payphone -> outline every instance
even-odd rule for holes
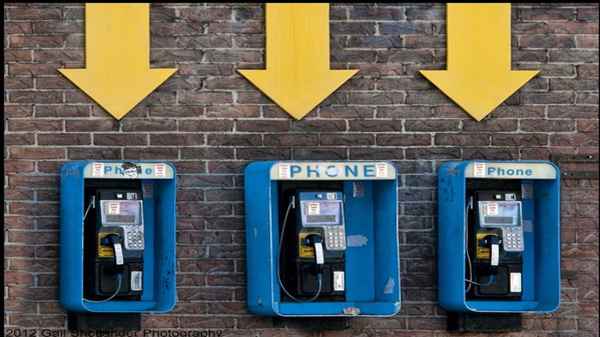
[[[344,300],[345,256],[346,242],[342,192],[336,191],[303,191],[295,193],[291,198],[286,209],[281,228],[279,250],[280,252],[291,244],[293,254],[279,254],[286,257],[285,261],[280,261],[278,278],[283,292],[291,299],[297,301],[330,300]],[[285,243],[285,231],[290,222],[295,222],[291,242]],[[288,266],[296,266],[291,270],[286,270],[285,275],[281,275],[282,263]],[[295,282],[292,291],[288,290],[290,282]]]
[[[143,260],[144,238],[143,203],[141,189],[98,189],[95,193],[89,196],[89,201],[84,218],[85,252],[88,274],[85,292],[88,299],[106,301],[116,298],[123,299],[140,299],[141,292],[143,287]],[[96,211],[89,213],[92,208]]]
[[[305,316],[390,316],[400,310],[400,290],[397,209],[397,175],[394,166],[387,162],[265,161],[250,163],[245,170],[245,191],[248,303],[249,310],[256,314],[294,317]]]
[[[474,299],[483,298],[520,299],[522,290],[522,253],[524,249],[524,239],[522,215],[522,204],[519,190],[479,190],[472,193],[468,196],[469,206],[467,211],[469,228],[466,232],[471,234],[468,241],[467,254],[467,263],[468,275],[466,291],[469,297]]]
[[[560,172],[553,163],[545,161],[484,161],[474,160],[445,162],[439,167],[438,182],[438,287],[440,303],[448,314],[448,329],[464,331],[515,331],[521,328],[521,313],[556,311],[560,302]]]
[[[85,330],[99,328],[114,328],[139,329],[140,321],[139,314],[145,312],[166,312],[172,309],[176,301],[175,276],[175,265],[176,178],[174,166],[168,162],[86,161],[66,162],[61,169],[60,224],[60,302],[68,313],[69,330]]]

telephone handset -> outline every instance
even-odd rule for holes
[[[495,298],[520,299],[522,292],[522,253],[525,248],[522,215],[522,203],[519,191],[503,190],[481,190],[473,193],[469,207],[469,249],[471,254],[467,254],[470,274],[468,278],[467,293],[470,298]],[[471,262],[470,256],[474,256]]]
[[[97,189],[89,204],[95,208],[95,217],[86,218],[86,228],[93,229],[94,241],[86,247],[88,251],[88,270],[91,274],[88,278],[86,296],[89,300],[107,301],[114,298],[125,299],[139,299],[141,295],[143,282],[144,229],[142,194],[140,190],[130,189]]]
[[[297,191],[291,199],[288,207],[294,208],[295,214],[295,222],[293,237],[282,249],[294,249],[293,253],[287,255],[288,259],[279,263],[294,264],[294,268],[279,268],[287,269],[288,273],[282,277],[286,282],[287,286],[281,281],[282,290],[294,301],[312,301],[317,299],[330,300],[343,300],[345,293],[345,259],[346,241],[343,200],[343,192],[335,191]],[[294,289],[293,294],[286,289]],[[283,220],[288,221],[289,216]],[[282,238],[286,234],[282,232]],[[293,242],[293,247],[289,244]]]

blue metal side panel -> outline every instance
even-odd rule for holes
[[[374,302],[378,302],[382,304],[376,308],[375,314],[388,316],[394,315],[400,311],[400,306],[401,302],[399,249],[398,226],[397,213],[398,215],[397,180],[391,181],[373,181],[373,203],[376,205],[374,215],[375,263],[376,267],[375,278],[375,297]],[[365,306],[361,311],[368,309]],[[383,305],[387,303],[391,305]]]
[[[275,315],[276,307],[274,296],[279,296],[278,286],[275,288],[274,269],[274,258],[271,250],[278,235],[273,234],[276,222],[272,217],[271,203],[277,198],[273,198],[269,172],[273,162],[255,162],[248,165],[245,169],[245,204],[247,275],[247,302],[249,311],[262,315]]]
[[[537,288],[545,290],[539,294],[539,303],[537,311],[546,313],[555,311],[559,308],[560,302],[560,173],[559,168],[555,166],[557,173],[557,179],[554,181],[540,181],[536,182],[536,216],[540,224],[545,225],[544,230],[537,233],[536,257],[540,260],[535,271],[538,276],[539,274]]]
[[[464,172],[465,162],[446,162],[439,167],[438,176],[438,261],[438,288],[440,305],[445,309],[451,311],[463,311],[467,309],[464,304],[465,298],[464,292],[465,258],[464,252],[466,247],[464,230],[465,222],[465,198],[466,194]]]
[[[59,290],[59,296],[61,305],[68,311],[85,311],[82,303],[83,289],[83,214],[84,211],[83,200],[84,189],[83,184],[83,169],[86,163],[85,161],[78,161],[66,163],[61,167],[60,192],[60,224],[61,228],[59,238],[59,279],[60,283]]]
[[[360,182],[364,187],[364,195],[361,197],[353,197],[353,183],[349,181],[344,183],[344,209],[346,221],[346,235],[350,237],[362,236],[366,241],[366,245],[358,246],[349,245],[346,251],[346,258],[345,262],[346,274],[346,300],[350,302],[355,301],[366,302],[375,300],[374,285],[374,277],[376,270],[373,227],[374,223],[373,214],[373,185],[371,181]]]
[[[177,302],[176,285],[176,194],[177,178],[175,166],[171,163],[165,163],[173,168],[174,178],[170,180],[157,180],[155,184],[154,199],[154,204],[157,208],[158,222],[161,226],[156,226],[156,236],[162,239],[157,240],[158,245],[155,256],[156,266],[158,273],[156,290],[157,294],[157,303],[154,312],[167,312],[172,310]]]

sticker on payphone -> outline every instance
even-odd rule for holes
[[[491,216],[495,216],[498,215],[498,203],[492,202],[488,202],[490,203],[487,203],[486,211],[487,215]]]
[[[310,202],[307,207],[308,215],[319,215],[320,213],[320,203],[318,202]]]
[[[317,231],[311,231],[307,232],[301,231],[298,236],[299,242],[299,257],[309,258],[313,258],[315,256],[315,252],[313,246],[311,245],[304,245],[303,243],[306,237],[312,234],[316,234],[318,235],[321,233]]]
[[[112,247],[107,245],[103,245],[101,244],[101,240],[109,235],[114,234],[119,234],[116,232],[100,232],[99,234],[98,232],[97,248],[99,258],[100,257],[113,257],[114,255]]]

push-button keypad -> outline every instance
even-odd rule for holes
[[[346,243],[344,226],[327,226],[324,228],[325,236],[325,242],[327,250],[346,250]]]
[[[523,232],[522,227],[518,226],[519,227],[505,227],[503,230],[504,251],[510,251],[519,252],[524,250]]]
[[[144,249],[144,234],[143,230],[135,229],[134,230],[133,228],[126,231],[126,235],[125,246],[126,249],[135,250],[140,250]]]

